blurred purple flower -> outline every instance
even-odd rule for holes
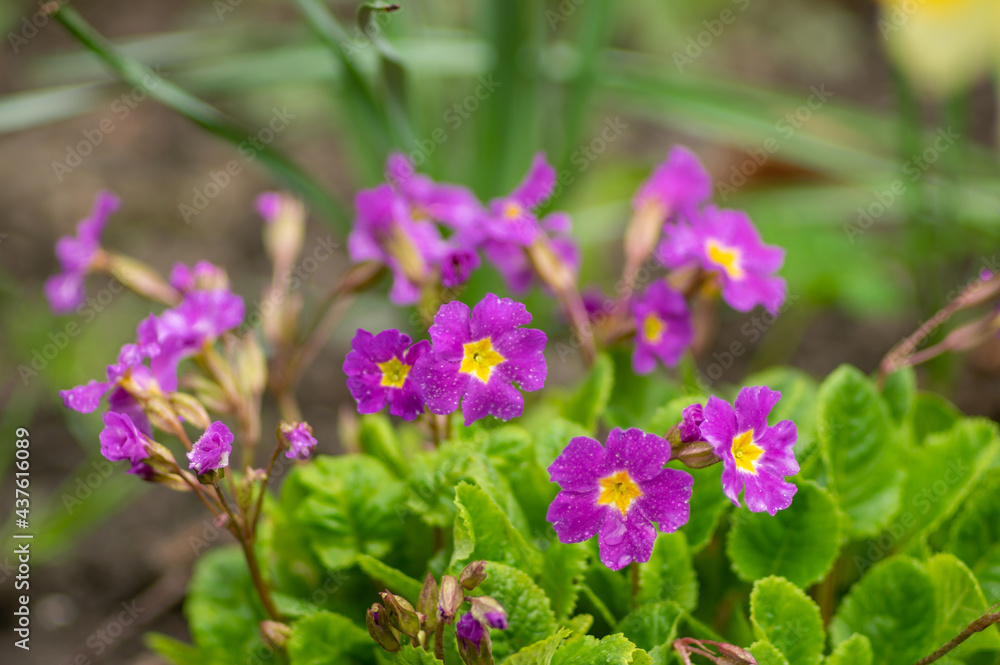
[[[700,429],[701,424],[704,422],[704,410],[702,404],[693,404],[683,409],[682,414],[682,419],[679,428],[680,439],[682,443],[689,443],[702,440],[702,435]]]
[[[110,461],[130,461],[134,466],[149,456],[145,446],[145,437],[127,414],[112,411],[104,414],[103,419],[105,426],[99,436],[101,452],[104,457]]]
[[[399,193],[408,205],[410,218],[415,221],[426,219],[434,220],[456,231],[466,231],[480,221],[485,212],[477,197],[468,189],[458,185],[438,183],[426,175],[417,173],[407,157],[401,153],[391,153],[386,164],[386,178],[391,187]]]
[[[643,294],[633,301],[632,306],[636,329],[635,346],[632,358],[633,369],[638,374],[648,374],[654,370],[658,360],[668,367],[675,366],[693,340],[693,329],[687,304],[683,296],[674,290],[662,279],[652,283]]]
[[[633,209],[637,211],[647,206],[655,206],[661,210],[660,215],[664,222],[681,216],[690,219],[696,214],[698,207],[710,199],[712,190],[712,182],[711,177],[695,154],[683,146],[676,146],[671,149],[666,160],[657,166],[636,192],[632,202]]]
[[[305,460],[309,458],[313,450],[318,443],[313,435],[311,427],[305,423],[298,423],[293,427],[282,422],[282,431],[289,447],[285,457],[293,459]]]
[[[383,331],[374,336],[369,332],[359,329],[352,341],[352,349],[346,356],[343,368],[348,377],[347,386],[358,405],[358,411],[363,414],[379,412],[388,402],[390,414],[412,421],[424,411],[424,400],[412,372],[414,366],[420,358],[430,351],[430,343],[424,340],[411,345],[411,338],[395,329]]]
[[[522,246],[529,246],[539,232],[539,225],[535,210],[547,201],[554,190],[556,182],[556,171],[547,161],[543,153],[537,153],[525,178],[508,196],[492,200],[489,207],[491,213],[483,219],[484,232],[489,239],[502,243],[511,243]]]
[[[234,437],[230,430],[220,421],[212,422],[206,431],[195,443],[191,451],[187,453],[190,464],[190,468],[200,475],[210,471],[228,466]]]
[[[226,289],[230,286],[225,270],[207,261],[199,261],[191,268],[182,263],[176,263],[173,267],[169,276],[169,282],[172,286],[183,294],[195,290],[205,290]]]

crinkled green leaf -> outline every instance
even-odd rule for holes
[[[560,624],[569,629],[575,634],[579,635],[586,634],[593,624],[594,616],[587,614],[577,614],[572,617],[561,621]]]
[[[972,569],[986,597],[993,600],[1000,599],[1000,543],[992,548],[982,557],[975,564]]]
[[[658,534],[650,560],[640,567],[640,590],[638,599],[641,604],[662,601],[673,601],[684,610],[692,611],[696,608],[698,599],[698,584],[685,536],[680,532],[666,534]]]
[[[555,653],[564,640],[572,634],[571,629],[559,629],[554,635],[522,649],[504,661],[505,665],[550,665]]]
[[[939,614],[935,642],[943,645],[964,629],[973,621],[986,612],[988,605],[985,597],[971,570],[954,555],[943,553],[934,556],[927,562],[927,568],[935,587]],[[981,650],[1000,650],[1000,629],[994,626],[971,637],[957,648],[952,654],[959,656]]]
[[[403,457],[396,431],[388,417],[382,414],[371,414],[362,416],[359,437],[360,445],[363,452],[380,460],[395,475],[401,478],[406,476],[408,469]]]
[[[548,597],[531,579],[525,572],[500,563],[489,562],[487,566],[487,577],[476,590],[476,594],[493,596],[506,610],[508,615],[508,629],[491,631],[494,657],[499,661],[507,656],[554,634],[558,628]]]
[[[616,629],[640,648],[648,650],[658,646],[669,645],[676,636],[678,622],[683,614],[682,608],[669,600],[643,605],[627,615],[617,624]]]
[[[582,543],[565,544],[555,540],[542,554],[542,565],[538,583],[550,599],[556,617],[562,619],[571,615],[575,607],[587,566],[588,550]]]
[[[836,646],[858,632],[868,637],[873,651],[873,665],[911,665],[938,646],[935,642],[938,614],[934,583],[929,574],[918,562],[907,557],[895,557],[877,565],[850,589],[849,593],[842,601],[829,627],[832,643]]]
[[[451,565],[454,570],[459,570],[473,560],[484,560],[501,562],[536,574],[540,569],[541,558],[538,551],[527,542],[522,534],[511,523],[507,516],[493,500],[478,486],[462,482],[456,488],[456,505],[458,509],[454,533],[454,549]]]
[[[920,392],[916,396],[912,413],[910,418],[913,430],[914,438],[918,441],[924,440],[928,435],[946,431],[952,428],[962,415],[948,400],[934,393]]]
[[[377,647],[365,628],[359,626],[344,616],[324,611],[296,621],[292,627],[292,635],[287,645],[290,665],[337,665],[354,662],[353,657],[369,660],[371,652]]]
[[[759,665],[789,665],[788,661],[776,647],[765,641],[760,641],[752,644],[749,650],[753,655]]]
[[[722,464],[716,464],[703,469],[684,469],[694,477],[694,485],[690,502],[690,519],[680,530],[685,534],[692,553],[697,553],[711,541],[720,520],[732,504],[722,491],[721,478]]]
[[[774,367],[751,375],[742,382],[746,386],[766,386],[781,393],[781,398],[772,411],[768,419],[772,424],[785,420],[790,420],[796,424],[798,436],[794,450],[798,459],[802,461],[815,445],[816,427],[816,417],[818,406],[818,387],[816,381],[803,371],[789,367]]]
[[[822,579],[830,569],[839,551],[838,509],[829,493],[812,482],[802,482],[799,487],[790,507],[772,517],[767,513],[752,513],[744,506],[733,514],[733,527],[728,536],[726,550],[736,572],[743,580],[752,581],[771,575],[779,575],[799,586],[805,587]]]
[[[377,559],[362,554],[358,555],[357,562],[360,568],[381,588],[385,588],[414,602],[423,587],[423,583],[388,565]]]
[[[620,634],[614,634],[603,638],[599,640],[591,636],[586,636],[569,640],[558,650],[552,660],[550,665],[580,665],[585,663],[596,665],[630,665],[637,650],[637,646]]]
[[[888,376],[882,389],[882,395],[892,417],[897,424],[902,424],[910,413],[914,406],[916,398],[917,388],[916,374],[912,367],[905,367]]]
[[[605,354],[598,354],[584,381],[567,403],[564,410],[566,418],[592,431],[596,428],[597,421],[606,409],[612,393],[615,379],[614,368],[611,358]]]
[[[826,665],[872,665],[873,655],[870,640],[864,635],[856,633],[840,643],[836,647],[826,660]]]
[[[404,645],[400,650],[393,655],[392,661],[393,665],[440,665],[440,661],[435,659],[432,652],[408,645]]]
[[[573,438],[581,436],[591,436],[590,432],[577,423],[560,418],[555,418],[544,426],[535,436],[535,449],[536,459],[540,467],[546,470],[565,448]]]
[[[951,527],[948,546],[948,550],[953,553],[972,569],[987,599],[1000,599],[1000,475],[989,472],[972,491]]]
[[[825,643],[825,634],[820,610],[816,603],[799,588],[787,580],[779,577],[768,577],[755,583],[750,599],[751,619],[756,637],[765,640],[777,648],[784,656],[790,665],[817,665],[821,662]]]
[[[844,365],[835,370],[822,384],[819,395],[818,438],[826,465],[829,487],[847,518],[846,532],[853,536],[877,535],[899,508],[902,476],[898,462],[899,442],[892,427],[888,409],[869,378],[855,368]]]

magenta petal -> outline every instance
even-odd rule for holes
[[[575,543],[582,542],[591,538],[597,533],[604,515],[609,509],[596,503],[599,496],[599,490],[595,489],[589,492],[581,493],[564,491],[559,493],[553,501],[548,510],[546,518],[553,526],[561,543]]]
[[[752,429],[755,433],[755,442],[764,432],[767,427],[768,416],[781,397],[781,393],[764,386],[745,387],[740,390],[734,405],[738,420],[738,434]]]
[[[688,522],[690,511],[689,503],[692,493],[694,479],[688,472],[668,468],[662,470],[658,475],[640,484],[640,488],[643,494],[636,501],[635,506],[651,521],[657,523],[660,531],[668,533],[675,531]]]
[[[467,389],[472,377],[459,371],[460,362],[440,359],[436,353],[429,353],[422,356],[411,371],[410,377],[423,397],[430,411],[440,415],[446,415],[452,413],[458,408],[459,402]]]
[[[99,382],[95,380],[91,380],[86,384],[67,390],[60,391],[59,393],[63,400],[66,408],[82,413],[90,413],[96,410],[99,405],[101,398],[111,385],[107,382]]]
[[[45,280],[44,291],[47,299],[53,312],[57,314],[66,314],[71,312],[84,302],[86,298],[85,285],[85,278],[83,274],[76,272],[68,272],[54,275]]]
[[[547,366],[543,351],[548,338],[541,330],[521,328],[506,334],[495,343],[495,348],[507,359],[495,369],[508,380],[517,382],[522,391],[535,391],[543,388],[547,375]]]
[[[551,481],[559,484],[562,489],[574,492],[588,492],[599,486],[599,482],[602,474],[605,449],[597,440],[587,437],[574,437],[548,468]]]
[[[496,294],[489,293],[473,309],[470,331],[472,340],[477,340],[487,337],[496,338],[520,326],[530,323],[532,319],[524,304],[508,298],[499,298]]]
[[[441,306],[429,330],[435,355],[447,360],[460,362],[463,357],[463,344],[473,340],[470,330],[470,310],[465,304],[459,301],[452,301]]]
[[[724,495],[731,500],[734,505],[740,507],[739,494],[743,490],[744,476],[738,469],[730,454],[729,458],[724,456],[723,461],[724,466],[721,478]]]
[[[767,512],[773,516],[777,511],[782,510],[790,506],[798,488],[794,484],[781,480],[768,477],[763,474],[744,474],[745,489],[744,498],[749,509],[753,512]]]
[[[424,412],[424,400],[421,394],[415,389],[407,389],[410,387],[404,384],[404,388],[400,389],[392,388],[388,390],[388,396],[389,410],[390,414],[411,421],[415,419]],[[411,383],[409,378],[406,383]]]
[[[375,413],[384,408],[388,400],[389,389],[380,384],[380,375],[371,373],[348,377],[346,384],[352,396],[358,402],[358,413],[367,414]]]
[[[619,570],[634,561],[643,562],[648,561],[652,553],[656,534],[654,527],[636,510],[630,509],[624,519],[619,511],[611,509],[606,512],[606,516],[599,530],[600,559],[610,570]]]
[[[630,478],[641,486],[643,482],[656,476],[670,459],[671,449],[666,440],[653,434],[646,433],[636,428],[631,428],[624,431],[616,427],[609,433],[606,444],[603,477],[621,470],[627,470]]]
[[[524,400],[520,392],[510,384],[494,374],[489,382],[485,384],[477,379],[471,379],[468,383],[468,390],[461,405],[466,426],[489,415],[505,421],[520,416],[523,412]]]
[[[737,430],[738,426],[736,414],[728,403],[713,395],[709,399],[704,408],[704,421],[700,428],[702,436],[712,445],[716,454],[725,459],[727,455],[731,457],[732,440],[738,434]]]
[[[555,168],[548,164],[544,153],[539,152],[534,157],[528,173],[510,196],[526,208],[530,209],[537,208],[549,198],[554,190],[556,179]]]

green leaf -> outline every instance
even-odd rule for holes
[[[512,655],[505,661],[505,665],[550,665],[554,655],[565,639],[571,635],[573,631],[563,628],[544,640],[524,648]]]
[[[742,580],[753,581],[771,575],[778,575],[803,588],[822,579],[831,568],[839,549],[839,517],[836,505],[828,492],[810,481],[800,484],[790,507],[779,512],[773,517],[766,513],[752,513],[744,506],[733,514],[733,527],[728,536],[726,550],[735,570]]]
[[[588,551],[583,543],[567,544],[556,541],[543,552],[541,572],[538,578],[539,584],[551,601],[553,610],[557,618],[562,619],[569,617],[574,610],[587,567]]]
[[[935,393],[917,393],[911,418],[915,440],[922,441],[930,434],[947,431],[952,428],[963,415],[947,400]]]
[[[636,645],[620,634],[615,634],[603,638],[599,640],[591,636],[587,636],[577,639],[572,639],[565,643],[556,653],[552,660],[550,665],[579,665],[583,663],[589,663],[605,665],[630,665],[637,650]]]
[[[560,418],[555,418],[539,431],[535,437],[535,448],[536,460],[541,468],[547,469],[574,437],[588,437],[592,435],[589,431],[577,423]]]
[[[242,550],[236,545],[213,549],[198,560],[190,583],[184,611],[195,644],[213,659],[241,659],[262,645],[257,628],[259,622],[267,618],[257,597]]]
[[[986,476],[972,492],[967,499],[964,507],[952,524],[949,539],[948,550],[953,553],[971,568],[988,599],[1000,599],[1000,475],[991,474]]]
[[[684,610],[692,611],[696,608],[698,599],[698,584],[685,536],[680,532],[666,534],[658,534],[650,560],[640,566],[640,591],[638,597],[639,603],[649,603],[661,601],[673,601]]]
[[[676,604],[670,601],[662,601],[641,606],[624,617],[616,626],[616,630],[621,632],[639,648],[649,650],[659,646],[671,644],[676,636],[678,622],[683,614],[683,610]]]
[[[371,653],[377,647],[365,628],[360,627],[344,616],[324,611],[302,619],[294,623],[292,627],[293,632],[288,644],[288,649],[291,665],[336,665],[351,661],[350,656],[363,657]]]
[[[902,503],[904,510],[895,520],[911,534],[928,534],[933,532],[958,509],[989,465],[1000,447],[995,424],[986,419],[962,419],[949,431],[928,436],[924,444],[907,453],[907,477],[903,484]]]
[[[396,432],[389,418],[381,413],[362,416],[359,435],[360,446],[363,452],[378,459],[396,476],[402,478],[407,475],[408,469],[401,452],[400,445]]]
[[[759,665],[790,665],[782,654],[776,647],[765,641],[761,641],[753,644],[749,650],[753,655]]]
[[[570,420],[581,425],[590,431],[594,431],[599,417],[604,413],[610,399],[614,385],[614,368],[611,358],[605,354],[599,354],[584,381],[565,406],[565,417]]]
[[[541,558],[538,552],[511,523],[507,516],[493,500],[479,487],[462,481],[455,489],[457,512],[454,531],[454,550],[451,563],[452,570],[459,570],[473,560],[495,561],[526,570],[535,575],[540,568]]]
[[[388,565],[379,560],[361,553],[357,558],[358,565],[373,581],[377,582],[380,588],[388,588],[391,592],[404,597],[413,602],[419,596],[423,583]]]
[[[816,429],[816,417],[818,406],[818,387],[816,381],[803,371],[789,367],[775,367],[751,375],[743,381],[743,386],[766,386],[781,393],[781,398],[775,406],[768,419],[772,424],[785,420],[790,420],[796,424],[798,437],[794,449],[797,458],[802,461],[815,445]]]
[[[954,555],[943,553],[934,556],[926,564],[937,593],[938,617],[937,629],[935,642],[943,645],[987,611],[988,605],[985,597],[971,570]],[[981,650],[1000,650],[1000,630],[995,626],[974,635],[956,649],[953,654],[959,656]]]
[[[898,440],[894,437],[887,408],[870,380],[855,368],[844,365],[835,370],[820,387],[819,427],[818,436],[827,469],[830,488],[848,519],[847,532],[853,536],[877,535],[899,507],[902,475],[898,465]]]
[[[902,424],[910,413],[915,404],[917,388],[916,374],[912,367],[906,367],[888,376],[882,390],[882,395],[890,414],[897,424]]]
[[[204,655],[195,647],[163,634],[155,633],[148,633],[144,635],[143,640],[148,648],[174,665],[207,665]]]
[[[509,629],[490,633],[493,644],[493,654],[498,662],[507,656],[554,634],[557,630],[557,623],[548,598],[526,573],[501,563],[488,562],[487,567],[487,577],[477,589],[477,593],[492,596],[507,610]]]
[[[829,627],[832,643],[838,645],[857,633],[865,635],[871,643],[873,652],[873,665],[911,665],[936,647],[935,638],[938,615],[934,583],[927,571],[917,562],[907,557],[895,557],[879,564],[853,586],[842,602]]]
[[[855,633],[838,645],[826,660],[826,665],[871,665],[873,657],[871,643],[865,635]]]
[[[721,490],[721,482],[722,464],[716,464],[703,469],[685,469],[694,479],[694,485],[690,502],[690,516],[688,521],[680,530],[685,534],[692,553],[697,553],[711,541],[720,520],[732,504]]]
[[[440,665],[440,661],[436,660],[431,652],[405,644],[400,650],[394,654],[392,662],[395,665]]]
[[[799,588],[781,577],[769,577],[755,583],[750,599],[751,615],[755,636],[772,644],[784,655],[790,665],[817,665],[821,662],[825,641],[825,635],[821,613],[816,603]]]

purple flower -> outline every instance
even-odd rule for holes
[[[682,443],[689,443],[702,440],[702,435],[700,429],[701,424],[704,422],[704,410],[702,404],[693,404],[683,409],[682,414],[682,420],[679,426],[680,439]]]
[[[481,262],[478,253],[471,249],[459,247],[452,247],[445,253],[440,262],[442,284],[448,288],[456,287],[466,282],[474,271],[479,267]]]
[[[633,369],[638,374],[647,374],[655,370],[657,358],[668,367],[675,366],[693,340],[693,329],[687,304],[683,296],[669,287],[665,281],[660,280],[652,283],[642,295],[633,301],[632,308],[636,328],[635,347],[632,358]]]
[[[536,271],[522,245],[515,242],[487,239],[483,244],[483,249],[488,259],[502,275],[509,289],[515,293],[521,294],[527,291],[533,281]],[[536,231],[534,238],[545,235],[552,261],[557,262],[575,274],[579,270],[580,260],[580,250],[571,235],[571,220],[569,214],[558,212],[546,216],[540,223],[536,223]]]
[[[721,283],[722,295],[728,304],[738,311],[749,311],[759,304],[763,305],[772,315],[776,315],[785,299],[786,285],[784,280],[773,275],[782,265],[784,258],[784,249],[764,244],[749,217],[742,211],[718,209],[709,206],[691,225],[681,224],[666,228],[666,236],[658,249],[658,257],[667,267],[676,268],[694,262],[700,264],[702,268],[716,274]]]
[[[75,236],[63,236],[57,242],[54,250],[63,271],[47,279],[44,289],[52,310],[58,314],[69,313],[85,300],[84,281],[100,248],[100,241],[103,230],[109,216],[119,208],[120,200],[110,192],[100,191],[96,195],[90,216],[79,222]]]
[[[191,451],[187,453],[191,468],[199,475],[228,466],[234,436],[222,421],[214,421],[205,432],[195,443]]]
[[[655,522],[663,533],[674,532],[688,521],[693,479],[687,472],[663,467],[670,460],[671,448],[665,439],[633,428],[624,431],[616,427],[608,436],[606,448],[590,437],[575,437],[548,468],[552,480],[563,488],[548,509],[547,519],[554,526],[561,543],[583,542],[598,534],[601,561],[612,570],[619,570],[632,561],[644,562],[650,559],[656,535]]]
[[[264,192],[257,196],[255,200],[255,208],[259,215],[268,223],[273,223],[281,210],[282,202],[282,195],[277,192]]]
[[[145,438],[127,414],[112,412],[105,413],[103,419],[105,426],[99,436],[101,452],[104,457],[110,461],[123,461],[127,460],[136,465],[149,456],[145,446]]]
[[[308,459],[312,451],[318,443],[312,433],[312,429],[307,423],[298,423],[293,427],[282,422],[281,428],[284,436],[289,446],[289,450],[285,453],[287,458],[303,460]]]
[[[133,396],[121,387],[116,387],[111,392],[108,399],[109,405],[109,411],[118,413],[127,416],[139,431],[149,438],[152,438],[152,426],[142,406],[137,402]]]
[[[161,351],[151,359],[151,367],[161,387],[167,391],[177,390],[177,366],[182,359],[197,352],[227,331],[236,327],[243,321],[244,309],[243,299],[224,288],[207,291],[189,291],[180,305],[164,311],[155,321],[156,343]]]
[[[682,146],[675,146],[671,150],[666,160],[657,166],[648,178],[638,189],[633,199],[633,209],[638,211],[648,206],[656,206],[663,221],[680,216],[692,218],[699,207],[710,198],[712,186],[711,177],[694,153]]]
[[[389,183],[403,198],[409,206],[409,215],[412,220],[430,219],[441,223],[457,231],[464,231],[469,229],[480,221],[484,213],[483,207],[476,196],[467,188],[457,185],[437,183],[426,175],[418,174],[406,156],[400,153],[392,153],[386,162],[386,177]]]
[[[169,276],[169,282],[172,286],[183,294],[196,290],[228,289],[229,283],[225,270],[207,261],[199,261],[191,268],[182,263],[176,263],[173,267]]]
[[[343,369],[348,376],[347,386],[358,405],[358,412],[365,414],[378,412],[389,403],[390,414],[412,421],[424,411],[424,401],[412,371],[419,359],[430,351],[430,343],[424,340],[411,345],[411,338],[395,329],[389,329],[374,336],[365,330],[358,330],[352,342],[352,350],[346,356]]]
[[[149,370],[141,364],[145,359],[159,354],[159,346],[145,338],[149,333],[149,318],[138,325],[137,333],[140,339],[140,344],[127,344],[122,347],[115,363],[107,366],[107,381],[92,380],[87,383],[68,390],[58,391],[66,407],[81,413],[91,413],[97,409],[103,396],[114,387],[118,385],[127,374],[131,375],[139,385],[147,385],[153,380]],[[111,402],[113,411],[126,412],[134,416],[138,416],[134,408],[126,409],[127,404],[121,396],[116,397],[117,393],[113,393],[111,397],[118,400]],[[134,417],[135,422],[141,425],[141,421]]]
[[[456,625],[456,634],[459,639],[473,643],[477,650],[486,634],[486,631],[482,624],[475,618],[471,612],[467,612],[460,617]]]
[[[470,312],[469,307],[458,301],[447,303],[440,308],[429,331],[433,344],[432,350],[419,359],[413,370],[414,378],[431,411],[440,415],[455,412],[461,400],[465,426],[488,415],[493,415],[502,420],[520,416],[523,410],[523,396],[513,384],[517,383],[520,390],[533,391],[543,388],[547,372],[546,362],[543,353],[547,338],[543,331],[519,327],[530,323],[532,318],[523,304],[490,293]]]
[[[726,402],[714,396],[710,397],[704,409],[704,421],[700,427],[701,434],[723,461],[722,481],[724,493],[739,507],[739,492],[745,489],[744,498],[749,509],[754,512],[767,511],[772,515],[790,505],[797,490],[795,485],[785,481],[783,477],[795,475],[799,470],[793,448],[797,438],[796,425],[787,419],[770,428],[767,423],[768,416],[781,394],[766,387],[748,387],[741,390],[735,402],[735,409]]]
[[[422,283],[430,276],[432,266],[436,265],[448,249],[434,223],[430,221],[412,219],[409,206],[404,198],[386,183],[372,189],[359,191],[354,201],[357,212],[354,227],[348,237],[348,250],[352,262],[375,261],[385,264],[393,274],[393,284],[389,294],[394,303],[405,305],[419,301]]]
[[[539,232],[538,220],[534,211],[548,199],[554,190],[556,182],[556,173],[554,168],[547,163],[544,153],[538,153],[534,157],[528,173],[510,195],[490,201],[490,214],[483,221],[485,234],[492,240],[523,246],[529,246]]]

